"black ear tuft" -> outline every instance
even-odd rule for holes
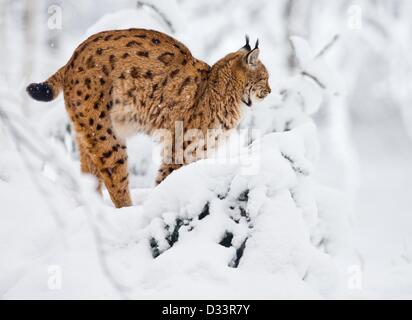
[[[255,49],[258,49],[259,47],[259,39],[257,39],[255,46],[254,50]]]
[[[250,40],[248,35],[245,35],[246,41],[246,43],[244,47],[242,48],[248,51],[251,51]]]
[[[42,101],[47,102],[53,100],[53,92],[51,87],[46,83],[31,83],[26,89],[26,90],[30,96],[34,99],[38,101]]]

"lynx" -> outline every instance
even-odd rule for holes
[[[203,131],[219,127],[226,131],[235,128],[240,121],[242,103],[250,107],[255,99],[263,99],[271,92],[267,70],[259,59],[259,42],[252,50],[247,37],[245,46],[219,60],[211,67],[206,63],[194,58],[186,46],[166,34],[152,30],[138,29],[128,29],[102,32],[91,36],[78,47],[66,65],[62,67],[45,82],[29,84],[27,91],[32,98],[39,101],[52,101],[63,90],[66,109],[76,133],[82,172],[95,175],[99,182],[99,191],[104,183],[115,206],[119,208],[132,205],[128,184],[127,149],[125,141],[130,135],[141,132],[150,135],[160,129],[166,129],[173,133],[176,121],[182,123],[185,131],[195,127]],[[156,182],[160,183],[172,172],[188,162],[182,163],[173,162],[161,164]],[[168,143],[174,155],[173,136]]]

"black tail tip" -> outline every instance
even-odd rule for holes
[[[27,93],[34,99],[38,101],[42,101],[47,102],[53,100],[53,92],[51,87],[46,83],[31,83],[26,89]]]

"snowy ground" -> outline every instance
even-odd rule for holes
[[[345,227],[337,213],[341,210],[336,193],[318,186],[310,177],[317,153],[315,126],[309,122],[289,132],[267,135],[230,161],[220,163],[213,159],[192,164],[174,173],[155,190],[134,190],[137,206],[118,210],[113,208],[108,200],[103,205],[93,191],[93,187],[68,168],[51,168],[47,176],[52,172],[59,173],[54,178],[38,177],[34,180],[28,178],[22,165],[12,154],[3,164],[2,169],[15,169],[1,181],[4,213],[2,228],[2,256],[0,286],[3,298],[134,298],[138,299],[159,298],[222,298],[277,299],[334,297],[340,290],[340,272],[335,257],[347,250],[341,245]],[[18,188],[25,196],[25,201],[18,202]],[[58,182],[70,181],[69,185],[62,189]],[[89,203],[79,206],[75,202],[85,200]],[[32,182],[39,183],[34,190]],[[74,203],[67,201],[73,196]],[[69,179],[66,174],[79,181]]]
[[[220,11],[218,0],[200,7],[193,2],[155,1],[156,5],[170,16],[178,38],[187,43],[197,56],[211,63],[228,50],[236,49],[245,32],[262,35],[262,57],[270,69],[273,93],[266,102],[246,115],[241,127],[259,129],[261,134],[252,145],[231,156],[232,162],[219,163],[202,161],[175,172],[160,187],[152,188],[157,165],[153,160],[154,143],[146,137],[136,137],[129,142],[132,195],[135,206],[118,210],[114,208],[107,195],[103,201],[95,194],[93,180],[80,176],[77,156],[67,129],[67,120],[61,100],[45,105],[21,99],[27,79],[19,79],[18,85],[6,83],[0,93],[0,201],[0,297],[7,299],[26,298],[63,299],[117,298],[148,299],[172,298],[257,299],[412,298],[412,145],[399,118],[394,116],[375,121],[353,123],[347,112],[347,90],[354,90],[357,75],[354,66],[362,63],[361,52],[352,53],[362,35],[351,43],[351,35],[345,34],[337,55],[347,55],[357,63],[340,65],[345,72],[337,72],[325,62],[334,49],[319,50],[338,32],[333,28],[346,26],[346,18],[339,8],[336,20],[325,9],[325,22],[316,13],[314,20],[328,24],[316,32],[317,50],[312,50],[307,42],[297,37],[293,38],[298,68],[290,79],[277,70],[286,70],[284,55],[291,48],[272,40],[287,38],[282,28],[273,28],[273,13],[282,22],[280,2],[270,1],[252,4],[248,11],[234,1],[224,8],[233,15],[232,26]],[[36,58],[38,77],[44,77],[67,60],[75,46],[88,34],[107,29],[135,27],[149,27],[171,33],[170,27],[151,8],[141,10],[129,9],[107,14],[94,23],[84,22],[81,33],[71,37],[70,31],[76,23],[67,27],[60,57],[46,61]],[[298,71],[306,71],[312,78],[300,75]],[[346,90],[342,79],[350,82]],[[210,28],[211,18],[216,23]]]
[[[267,176],[271,169],[262,173],[266,180],[258,176],[252,179],[258,183],[251,202],[239,196],[240,191],[251,187],[250,180],[240,175],[237,182],[231,177],[237,165],[222,166],[197,164],[171,176],[160,189],[136,189],[132,192],[136,207],[118,210],[113,208],[106,194],[106,203],[102,208],[115,233],[108,232],[105,248],[96,247],[96,237],[85,214],[90,208],[71,206],[63,211],[65,224],[56,229],[55,221],[41,196],[24,192],[25,187],[31,191],[30,180],[19,192],[3,182],[3,209],[2,240],[2,257],[0,285],[3,298],[135,298],[139,299],[162,298],[259,298],[266,299],[311,298],[411,298],[412,275],[411,270],[411,217],[408,210],[411,185],[409,164],[412,156],[407,147],[409,143],[403,130],[392,133],[398,144],[392,144],[379,135],[379,128],[368,126],[355,129],[362,170],[361,186],[358,197],[354,244],[358,259],[350,260],[341,245],[350,239],[344,237],[332,240],[329,258],[320,251],[307,247],[310,243],[304,234],[308,232],[315,236],[337,235],[339,224],[332,214],[343,214],[337,208],[341,206],[334,195],[320,187],[315,207],[307,196],[308,189],[303,189],[303,213],[294,212],[293,205],[287,210],[288,195],[275,193],[270,208],[259,228],[259,221],[252,217],[253,229],[269,228],[258,233],[252,232],[253,237],[272,243],[273,248],[262,243],[249,251],[252,259],[249,268],[247,262],[235,269],[229,267],[236,251],[217,244],[233,222],[225,219],[226,206],[237,208],[253,205],[253,199],[264,199],[258,190],[271,181],[274,188],[292,183],[293,174],[286,179],[287,162],[277,164],[273,174],[286,180],[281,181]],[[174,230],[177,215],[189,222],[179,237],[180,244],[170,249],[167,241],[158,247],[167,250],[154,260],[147,238],[151,234],[162,242],[164,232],[163,223],[169,224]],[[361,287],[349,288],[348,266],[358,264],[362,270]],[[236,227],[234,231],[233,245],[237,247],[246,233]],[[237,186],[224,198],[215,196],[225,193],[225,185],[231,181]],[[3,176],[8,181],[15,179],[19,171],[17,163],[13,163],[15,171]],[[204,223],[199,222],[205,203],[210,203]],[[102,249],[109,265],[103,266],[99,257]],[[279,217],[273,216],[273,207],[282,206]],[[14,194],[24,194],[26,200],[20,203]],[[384,180],[375,173],[383,170],[387,173]],[[381,157],[390,148],[392,157]],[[321,212],[329,206],[329,217]],[[183,185],[185,189],[175,190],[174,185]],[[268,149],[269,159],[277,153]],[[299,214],[291,219],[284,215]],[[249,225],[248,219],[239,224]],[[307,127],[305,136],[313,129]],[[270,144],[278,140],[273,136]],[[253,206],[246,211],[253,212]],[[310,225],[317,227],[311,231]],[[329,263],[334,260],[335,267]]]

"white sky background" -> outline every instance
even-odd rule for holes
[[[412,63],[410,51],[412,4],[409,0],[353,1],[302,0],[298,1],[247,0],[209,1],[189,0],[153,1],[168,17],[176,31],[175,35],[189,47],[195,56],[211,64],[220,57],[243,46],[244,33],[261,40],[262,58],[268,66],[274,89],[287,76],[297,71],[290,58],[291,52],[288,36],[297,35],[307,38],[317,52],[337,34],[341,37],[328,54],[327,60],[333,70],[337,70],[340,77],[338,87],[343,97],[338,107],[325,105],[315,117],[320,130],[324,156],[317,171],[322,182],[344,190],[354,202],[358,249],[365,259],[375,259],[381,267],[396,265],[405,253],[412,254],[412,102],[411,87]],[[24,88],[29,82],[39,82],[45,79],[68,60],[73,50],[85,37],[87,30],[103,16],[124,9],[133,9],[141,11],[142,16],[154,14],[149,10],[136,7],[137,1],[128,0],[112,1],[92,1],[0,0],[0,94],[25,95]],[[23,113],[35,123],[41,119],[44,112],[62,106],[61,99],[50,104],[35,104],[24,97]],[[377,266],[370,274],[371,279],[381,272]],[[56,8],[61,16],[55,21]],[[382,279],[372,279],[376,285],[380,280],[386,286]],[[135,21],[134,27],[140,27],[140,21]]]

